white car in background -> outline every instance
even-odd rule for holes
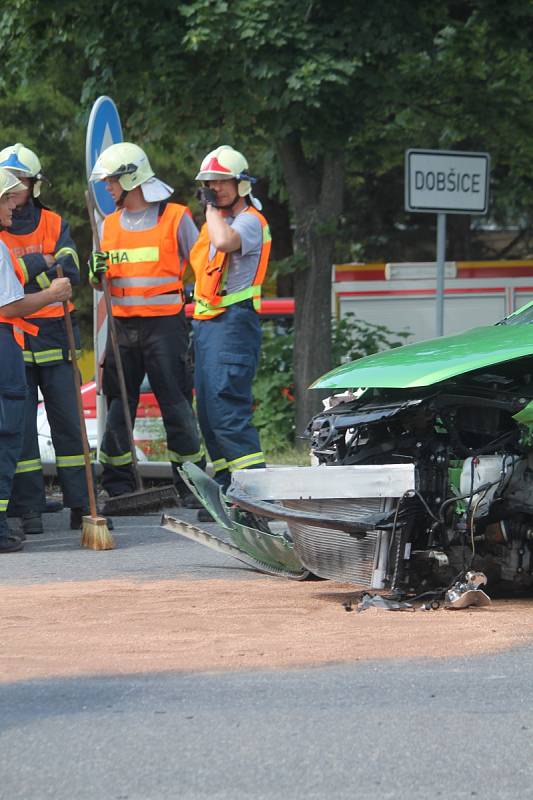
[[[137,458],[139,462],[149,462],[156,463],[166,461],[166,442],[164,428],[159,407],[146,378],[142,385],[134,431]],[[40,456],[44,471],[48,474],[55,474],[55,451],[53,445],[50,428],[44,404],[41,400],[38,406],[37,415],[37,426]],[[96,384],[93,380],[82,386],[82,401],[89,446],[93,452],[97,449]]]

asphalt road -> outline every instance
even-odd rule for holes
[[[533,792],[533,646],[486,657],[470,658],[466,640],[464,659],[370,662],[289,671],[176,674],[41,680],[0,685],[0,799],[5,800],[93,800],[157,800],[181,798],[239,800],[243,798],[343,800],[364,797],[413,800],[433,798],[528,798]],[[1,557],[0,582],[6,584],[127,577],[161,579],[179,575],[255,580],[255,575],[231,560],[158,528],[158,517],[116,518],[117,550],[101,553],[79,549],[76,535],[68,532],[66,511],[46,518],[47,533],[30,541],[24,554]],[[183,512],[192,521],[194,512]]]
[[[80,548],[78,534],[69,530],[68,511],[58,513],[43,515],[45,534],[37,536],[28,536],[24,552],[0,558],[0,584],[13,582],[18,584],[73,580],[93,580],[119,578],[162,580],[185,574],[199,579],[222,577],[230,571],[232,577],[253,578],[253,574],[235,561],[163,529],[159,525],[161,514],[132,517],[115,517],[113,534],[117,549],[108,551],[94,551]],[[189,522],[196,522],[196,511],[179,509],[179,516]],[[201,524],[206,530],[222,532],[216,525]],[[176,514],[178,510],[166,509],[165,513]]]

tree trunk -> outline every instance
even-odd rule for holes
[[[472,258],[471,245],[471,232],[470,227],[471,223],[471,219],[470,215],[459,215],[451,214],[447,216],[447,247],[446,260],[450,261],[455,260],[469,260]]]
[[[336,232],[342,207],[344,183],[344,159],[342,151],[332,151],[325,154],[318,165],[305,158],[299,137],[293,136],[282,141],[279,149],[288,193],[294,219],[294,251],[303,255],[303,267],[295,273],[295,338],[293,355],[296,407],[296,436],[301,436],[311,416],[319,411],[324,393],[308,389],[311,383],[331,368],[331,273]]]

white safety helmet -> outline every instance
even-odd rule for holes
[[[237,180],[237,189],[239,197],[244,197],[251,194],[252,190],[252,184],[256,182],[256,178],[249,175],[248,170],[248,163],[244,156],[230,146],[226,145],[222,145],[217,148],[206,155],[201,164],[200,169],[195,179],[203,181],[233,179]]]
[[[128,142],[112,144],[102,152],[95,163],[89,181],[100,181],[109,178],[116,178],[124,192],[128,192],[140,186],[144,197],[147,202],[161,201],[168,198],[174,190],[162,181],[156,178],[146,154],[138,145]]]
[[[20,181],[12,172],[5,168],[0,167],[0,198],[8,194],[21,191],[25,189],[24,185]]]
[[[0,151],[0,166],[12,172],[15,176],[29,178],[33,180],[32,194],[36,198],[40,195],[42,180],[46,180],[41,168],[41,163],[37,155],[31,150],[20,143],[6,147]],[[21,189],[27,188],[21,185]]]

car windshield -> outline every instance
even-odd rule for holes
[[[501,325],[509,326],[514,325],[525,325],[533,323],[533,302],[531,302],[496,324]]]

